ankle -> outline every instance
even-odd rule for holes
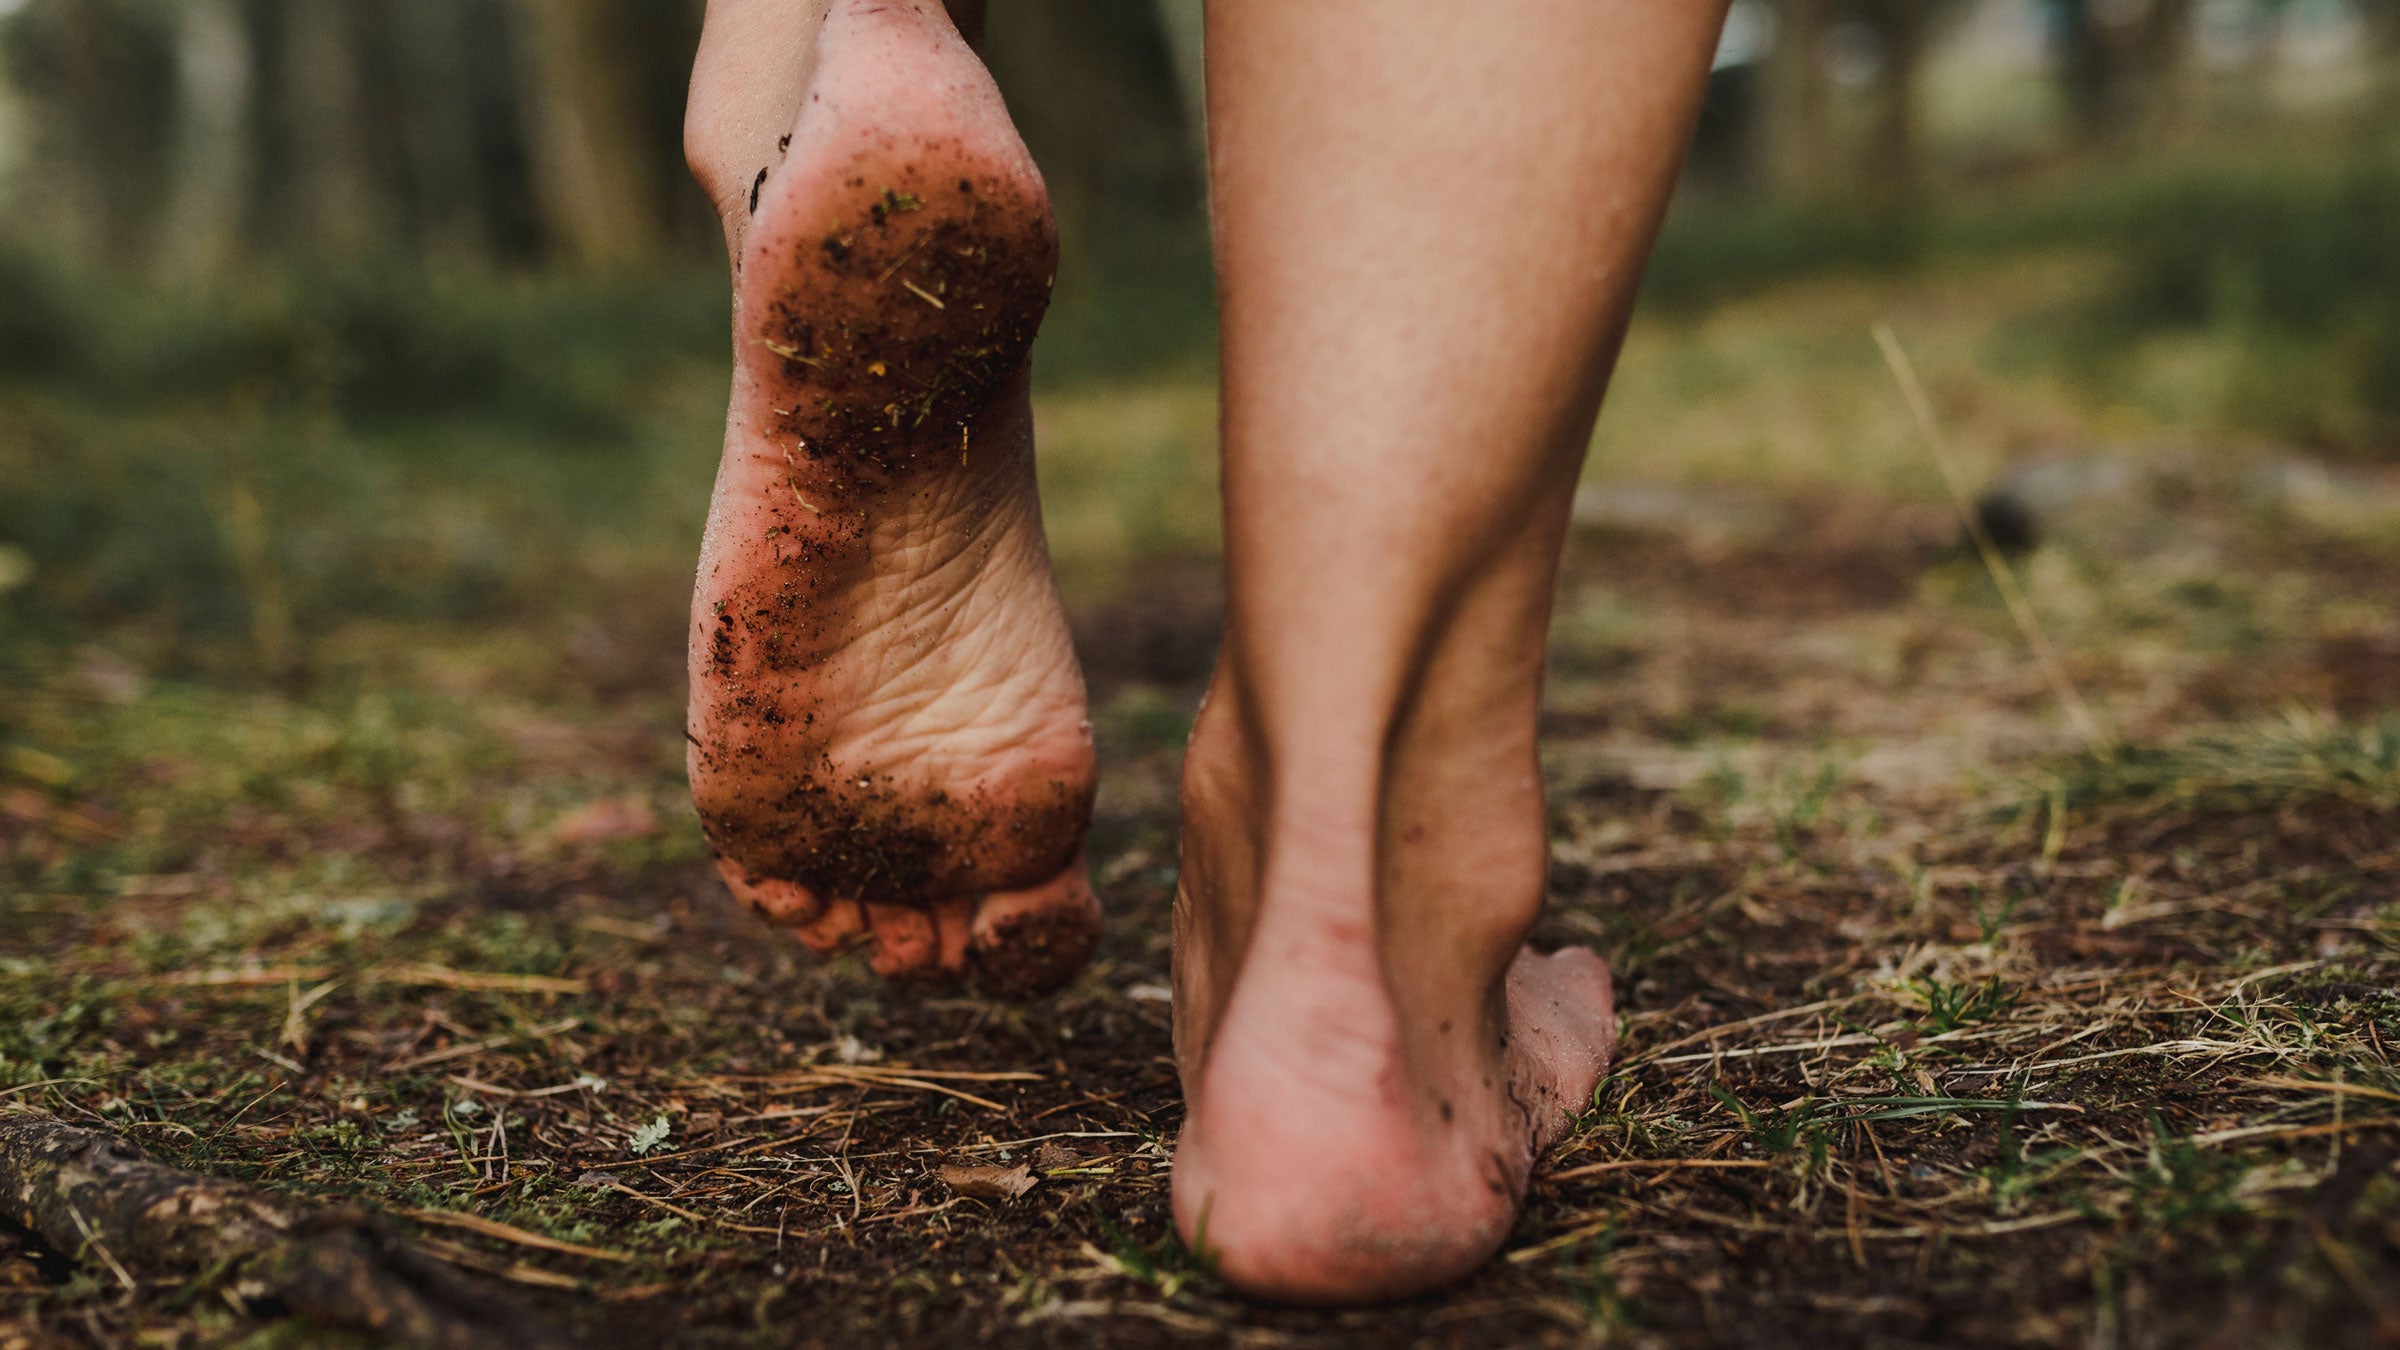
[[[1211,685],[1187,749],[1184,779],[1184,921],[1210,936],[1190,973],[1205,984],[1207,1006],[1228,996],[1258,933],[1309,948],[1330,962],[1340,947],[1375,966],[1377,983],[1409,991],[1412,1010],[1450,1017],[1489,998],[1544,904],[1548,863],[1547,825],[1533,744],[1532,713],[1498,699],[1422,698],[1388,719],[1389,735],[1277,734],[1268,728],[1237,666],[1227,661]]]

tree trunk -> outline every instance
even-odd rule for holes
[[[204,281],[221,273],[236,255],[253,169],[250,125],[254,72],[250,39],[233,0],[182,0],[176,44],[179,103],[172,184],[153,265],[162,283]]]
[[[292,0],[284,6],[283,50],[286,133],[292,152],[290,170],[297,253],[321,263],[353,263],[390,246],[393,240],[392,184],[374,175],[374,157],[368,153],[360,78],[347,5],[327,5],[320,0]]]
[[[1823,58],[1836,15],[1833,0],[1787,0],[1779,9],[1784,26],[1769,60],[1769,115],[1761,119],[1760,128],[1766,140],[1766,158],[1778,188],[1800,196],[1824,195],[1837,175],[1838,158],[1833,127],[1831,89]]]
[[[1928,30],[1923,0],[1879,0],[1872,11],[1876,29],[1882,40],[1884,60],[1874,135],[1878,181],[1884,194],[1899,204],[1915,201],[1923,185],[1923,165],[1918,104]]]
[[[42,129],[48,181],[58,184],[53,225],[66,249],[103,263],[117,262],[138,249],[150,219],[141,197],[141,171],[148,158],[128,67],[125,25],[113,0],[63,0],[54,8],[56,68],[49,81],[47,117],[51,125]]]
[[[397,81],[406,92],[400,151],[408,167],[422,249],[432,261],[481,265],[491,261],[493,240],[483,179],[477,160],[477,104],[464,61],[472,39],[466,27],[466,11],[454,3],[428,3],[424,0],[380,0]]]
[[[2373,62],[2373,93],[2369,115],[2384,132],[2391,133],[2400,117],[2400,0],[2367,0],[2364,6],[2371,46],[2368,58]]]
[[[2146,102],[2143,118],[2144,137],[2154,144],[2176,140],[2190,131],[2198,110],[2200,73],[2194,46],[2197,12],[2197,0],[2155,0],[2141,32],[2141,62]]]
[[[652,143],[636,115],[638,82],[614,0],[517,0],[517,53],[540,204],[552,244],[583,265],[613,267],[643,263],[656,257],[661,245],[659,169],[649,152]]]
[[[1207,164],[1205,75],[1205,29],[1203,0],[1155,0],[1160,26],[1167,42],[1188,135],[1199,164]]]
[[[1144,229],[1183,216],[1198,180],[1176,62],[1180,54],[1162,28],[1163,12],[1151,5],[1112,0],[1045,0],[1002,9],[991,28],[986,55],[1018,126],[1041,168],[1072,255],[1069,273],[1086,274],[1099,253],[1133,240]]]

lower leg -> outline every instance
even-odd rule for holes
[[[1583,445],[1698,103],[1723,5],[1616,0],[1516,0],[1499,8],[1422,0],[1217,0],[1210,17],[1211,137],[1223,307],[1229,608],[1225,652],[1187,764],[1186,868],[1178,912],[1178,1053],[1192,1109],[1176,1170],[1177,1214],[1191,1236],[1202,1227],[1235,1283],[1296,1298],[1352,1298],[1405,1292],[1465,1273],[1505,1235],[1534,1156],[1596,1082],[1611,1041],[1605,972],[1587,952],[1535,959],[1517,950],[1542,901],[1547,842],[1534,738],[1549,597]]]

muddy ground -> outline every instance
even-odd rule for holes
[[[1099,960],[1069,992],[1031,1007],[886,992],[850,960],[819,964],[736,910],[714,882],[679,787],[677,591],[633,593],[606,629],[348,636],[304,694],[235,693],[155,678],[96,647],[56,659],[19,692],[0,801],[0,1091],[9,1103],[116,1130],[166,1161],[318,1203],[370,1210],[597,1345],[2378,1345],[2400,1332],[2400,721],[2400,549],[2217,484],[2166,483],[2016,558],[2099,735],[2080,735],[1946,512],[1920,502],[1595,492],[1563,582],[1549,724],[1556,906],[1542,940],[1595,942],[1617,968],[1626,1014],[1623,1057],[1571,1138],[1549,1158],[1505,1254],[1461,1287],[1385,1309],[1264,1308],[1227,1292],[1171,1234],[1166,1195],[1180,1108],[1168,1058],[1167,966],[1177,749],[1214,640],[1212,564],[1161,562],[1078,606],[1108,771],[1091,854],[1112,925]],[[323,1334],[216,1290],[205,1270],[115,1275],[103,1260],[0,1234],[0,1345],[316,1344]],[[1030,1191],[994,1199],[965,1167],[1024,1168]]]

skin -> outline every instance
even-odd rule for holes
[[[994,993],[1027,997],[1061,985],[1087,958],[1100,921],[1080,855],[1096,776],[1083,685],[1048,565],[1034,483],[1025,358],[1056,267],[1055,236],[1041,183],[986,72],[936,3],[720,4],[711,7],[687,119],[687,158],[722,213],[735,270],[734,373],[724,454],[702,549],[692,617],[687,755],[697,806],[731,890],[757,913],[821,951],[857,945],[887,977],[975,982]]]
[[[1506,1237],[1534,1161],[1595,1087],[1615,1043],[1607,970],[1589,951],[1534,955],[1521,947],[1543,900],[1547,840],[1535,736],[1549,602],[1583,449],[1703,90],[1722,0],[1512,0],[1505,13],[1462,0],[1211,0],[1208,39],[1213,196],[1222,292],[1228,617],[1225,648],[1186,758],[1184,864],[1176,911],[1176,1049],[1190,1111],[1174,1168],[1177,1222],[1236,1286],[1276,1299],[1333,1302],[1403,1296],[1467,1274]],[[815,251],[830,231],[914,269],[911,232],[956,227],[1036,263],[1049,225],[1038,181],[955,20],[929,2],[711,0],[687,133],[696,172],[724,212],[737,272],[736,386],[694,621],[694,788],[737,895],[816,946],[860,942],[892,974],[1034,971],[1027,989],[1071,974],[1095,918],[1078,858],[1091,775],[1082,696],[1041,544],[1022,371],[1011,345],[882,286],[882,267],[835,269]],[[905,435],[873,426],[869,359],[897,342],[920,372],[945,366],[941,347],[1003,352]],[[1030,272],[907,275],[1010,317]],[[902,181],[923,207],[876,219],[874,194]],[[718,637],[719,607],[780,626]],[[830,371],[777,354],[816,344]]]
[[[1225,650],[1188,754],[1176,972],[1178,1053],[1190,1111],[1175,1164],[1175,1209],[1187,1239],[1206,1238],[1228,1279],[1253,1291],[1305,1302],[1397,1297],[1465,1274],[1490,1255],[1513,1221],[1532,1163],[1594,1089],[1614,1041],[1605,968],[1585,950],[1536,957],[1521,946],[1542,904],[1548,849],[1535,739],[1550,596],[1584,448],[1705,82],[1723,7],[1633,0],[1512,0],[1506,21],[1458,0],[1213,0],[1208,29],[1213,185],[1224,335],[1224,470],[1229,601]]]

